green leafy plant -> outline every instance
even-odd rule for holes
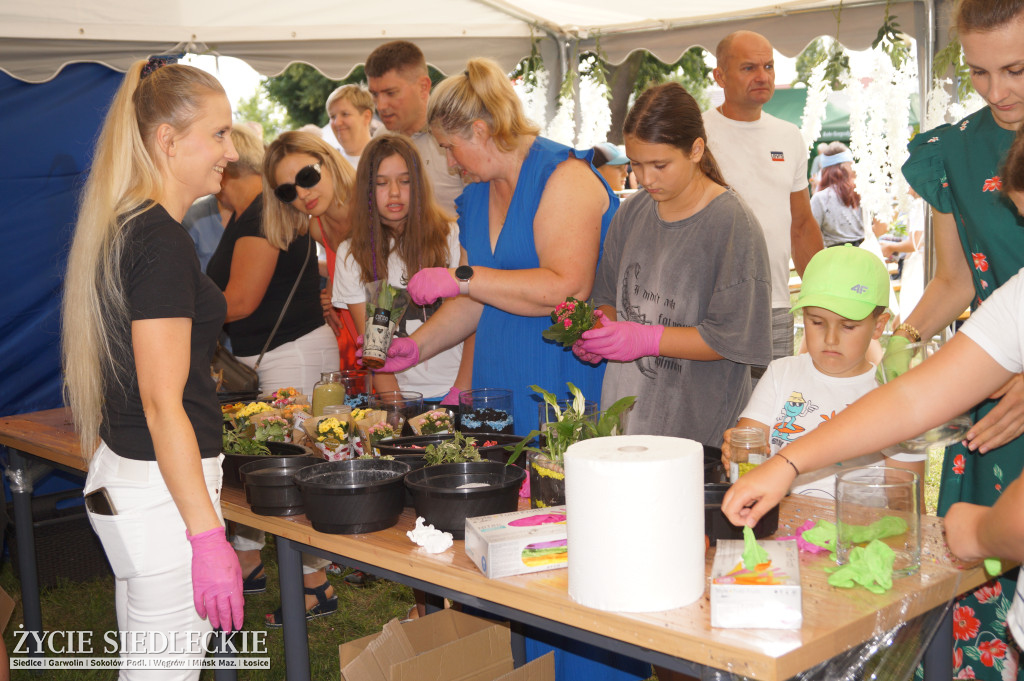
[[[552,326],[542,332],[542,337],[570,348],[581,336],[584,332],[595,327],[597,319],[594,313],[594,307],[588,302],[579,300],[573,297],[569,297],[563,302],[558,304],[550,315]]]
[[[903,35],[895,16],[890,15],[890,2],[887,2],[883,24],[879,29],[875,39],[872,43],[872,48],[880,47],[889,56],[894,68],[899,69],[904,63],[910,59],[910,48]]]
[[[970,75],[970,69],[963,60],[962,48],[958,39],[951,39],[933,58],[933,78],[938,79],[943,78],[951,69],[956,83],[958,98],[962,100],[967,98],[974,90]]]
[[[428,445],[424,450],[424,458],[428,467],[445,463],[460,463],[472,461],[480,461],[481,457],[477,448],[475,438],[465,436],[457,431],[452,438],[437,444]]]
[[[556,464],[563,465],[565,452],[571,444],[593,438],[621,434],[621,415],[635,404],[636,396],[623,397],[615,402],[596,419],[585,413],[586,401],[581,390],[572,383],[568,383],[568,388],[573,397],[573,402],[567,409],[562,409],[556,396],[534,384],[529,387],[534,391],[542,395],[544,402],[552,408],[556,421],[546,424],[544,431],[534,430],[518,443],[505,448],[513,452],[508,460],[508,464],[514,463],[524,450],[543,454]],[[541,447],[530,446],[530,442],[536,438],[541,438]]]
[[[269,455],[270,451],[263,442],[255,439],[242,437],[233,429],[224,428],[222,435],[222,451],[227,454],[233,454],[250,456]]]

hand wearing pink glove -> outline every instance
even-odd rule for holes
[[[444,398],[440,402],[441,405],[449,406],[458,405],[459,403],[459,396],[462,391],[459,387],[452,387]]]
[[[393,339],[389,347],[386,360],[384,366],[374,371],[386,373],[399,372],[416,365],[419,361],[419,351],[418,344],[409,337],[399,337]],[[362,358],[363,336],[360,335],[357,339],[356,357],[358,362],[362,367]]]
[[[592,329],[583,333],[581,340],[574,344],[573,351],[577,356],[589,361],[588,357],[595,356],[611,360],[626,362],[646,356],[656,356],[660,354],[660,341],[665,329],[663,325],[647,325],[625,321],[611,321],[599,309],[596,313],[602,324],[601,328]]]
[[[207,618],[214,629],[225,631],[240,630],[243,624],[243,591],[241,570],[238,559],[232,547],[227,541],[223,527],[217,527],[193,536],[185,532],[193,551],[191,567],[194,603],[197,612],[201,618]]]
[[[420,270],[409,281],[407,289],[413,301],[419,305],[429,305],[439,298],[447,298],[459,296],[459,284],[447,268],[434,267]]]

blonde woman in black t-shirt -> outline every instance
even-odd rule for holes
[[[107,114],[82,200],[69,260],[63,306],[63,358],[67,393],[84,452],[92,455],[85,491],[90,521],[99,535],[114,572],[118,628],[125,632],[160,632],[172,640],[171,650],[187,651],[191,633],[242,627],[242,580],[238,561],[225,537],[220,509],[220,412],[209,366],[226,307],[220,291],[200,270],[191,239],[179,222],[195,199],[219,191],[224,166],[238,157],[230,140],[231,109],[220,83],[200,69],[153,60],[132,65]],[[162,679],[198,679],[199,670],[168,671]],[[160,650],[141,650],[128,657],[168,656],[162,645]],[[120,679],[140,678],[146,671],[124,669]]]

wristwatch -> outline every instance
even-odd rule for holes
[[[464,265],[456,268],[454,274],[459,286],[459,293],[469,295],[469,283],[474,274],[473,268],[469,266]]]

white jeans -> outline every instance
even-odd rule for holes
[[[299,338],[265,353],[258,371],[262,393],[269,393],[280,388],[292,387],[311,398],[314,385],[320,378],[320,373],[340,370],[340,357],[336,337],[326,324]],[[265,544],[265,536],[263,531],[236,523],[231,543],[237,551],[260,550]],[[311,574],[329,565],[331,561],[303,553],[303,574]],[[255,365],[259,355],[237,357],[242,362],[251,367]]]
[[[212,629],[208,621],[199,617],[194,606],[191,570],[192,549],[186,537],[186,528],[155,462],[133,460],[119,456],[102,442],[90,463],[84,494],[105,486],[117,514],[111,516],[88,513],[89,520],[101,541],[115,576],[115,601],[118,626],[121,632],[136,632],[128,650],[122,645],[121,656],[203,658],[202,646],[191,645],[188,637],[204,642]],[[199,678],[200,670],[133,669],[120,671],[119,679],[131,681],[192,681]],[[203,469],[208,492],[220,516],[221,457],[203,459]],[[165,641],[173,642],[178,653],[168,652]]]
[[[295,387],[300,393],[311,397],[314,384],[319,381],[321,372],[336,371],[340,369],[340,356],[336,338],[330,328],[326,324],[297,339],[270,350],[265,354],[258,370],[261,391],[266,394],[283,387]],[[248,356],[238,356],[239,360],[252,368],[259,358],[259,354]]]

